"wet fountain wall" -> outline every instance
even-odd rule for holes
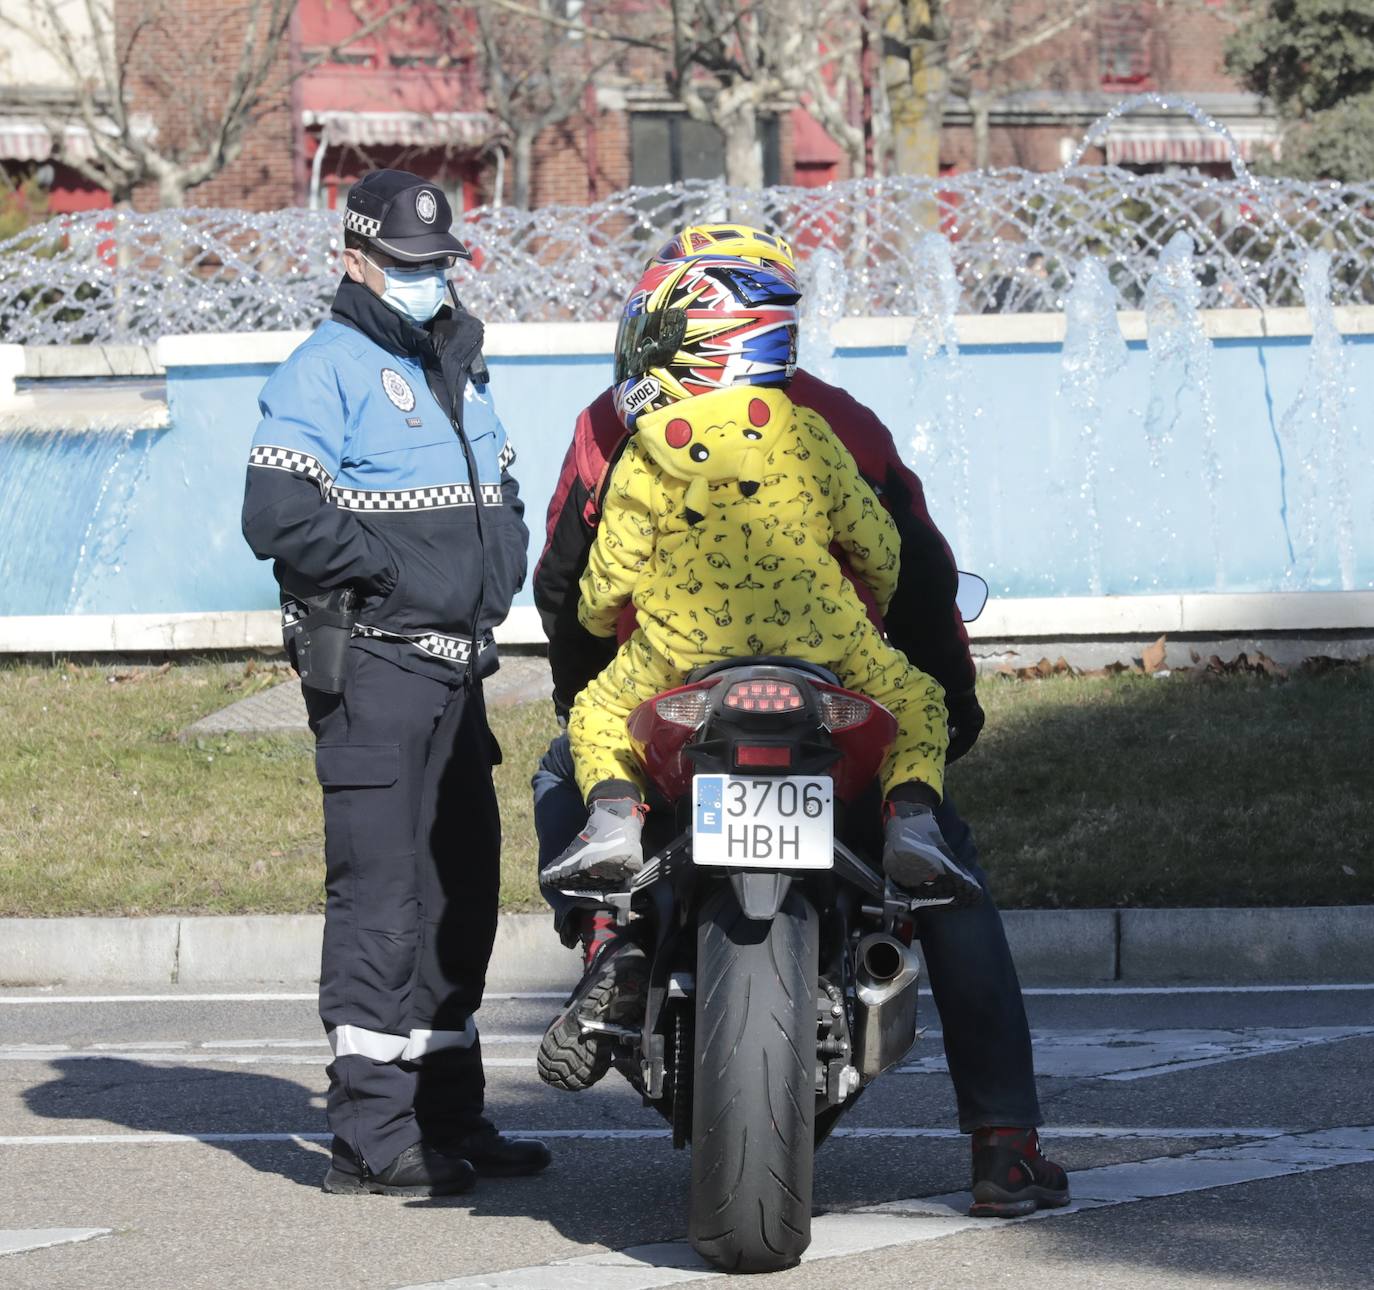
[[[1317,400],[1343,398],[1347,445],[1361,442],[1361,410],[1374,408],[1374,335],[1336,338],[1342,365],[1338,392],[1314,383],[1313,335],[1204,339],[1210,396],[1205,402],[1170,365],[1184,362],[1170,345],[1133,338],[1123,339],[1093,319],[1091,274],[1069,306],[1067,347],[1060,319],[1048,316],[959,319],[964,339],[956,348],[903,319],[846,319],[836,327],[837,350],[819,358],[838,382],[880,414],[925,480],[930,508],[966,566],[984,572],[997,596],[1030,597],[1181,592],[1367,589],[1374,585],[1374,482],[1367,471],[1349,470],[1337,485],[1325,475]],[[248,445],[257,420],[256,396],[273,363],[224,361],[214,365],[168,365],[169,429],[145,432],[0,433],[0,483],[8,509],[0,512],[0,614],[147,613],[264,609],[276,604],[269,567],[254,560],[239,536],[239,508]],[[546,328],[510,328],[488,354],[497,403],[519,453],[517,464],[531,523],[531,567],[542,543],[543,516],[576,414],[610,379],[609,357],[603,353],[547,352],[609,348],[608,328],[575,329],[586,342],[549,344]],[[1345,491],[1342,523],[1326,523],[1319,513],[1333,487]],[[232,347],[204,338],[192,343],[201,359],[233,359]],[[49,493],[24,486],[26,450],[31,471],[41,451]],[[1260,315],[1232,310],[1224,315],[1232,332]],[[1334,344],[1318,327],[1318,344]]]

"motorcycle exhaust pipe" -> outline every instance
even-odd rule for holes
[[[915,952],[896,938],[884,933],[873,933],[863,938],[856,948],[856,1030],[854,1040],[854,1062],[864,1080],[871,1080],[901,1060],[913,1046],[917,1033],[917,990],[919,979],[919,961]]]

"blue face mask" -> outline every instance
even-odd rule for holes
[[[423,324],[431,320],[445,303],[447,292],[447,275],[445,270],[424,268],[412,270],[381,267],[365,255],[366,261],[383,274],[385,286],[380,298],[397,311],[418,324]]]

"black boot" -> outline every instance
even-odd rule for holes
[[[584,1091],[600,1080],[610,1068],[615,1044],[611,1034],[594,1029],[600,1025],[634,1028],[642,1026],[649,979],[649,962],[641,946],[594,919],[586,934],[586,970],[580,983],[545,1032],[536,1057],[539,1077],[549,1086],[569,1091]]]
[[[407,1148],[383,1169],[371,1172],[346,1143],[336,1136],[333,1141],[331,1166],[324,1179],[323,1190],[328,1193],[349,1195],[376,1194],[399,1196],[437,1196],[464,1193],[472,1188],[478,1174],[466,1158],[438,1150],[424,1143],[417,1143]]]
[[[446,1136],[439,1144],[445,1153],[455,1153],[469,1161],[479,1177],[508,1177],[534,1175],[545,1169],[552,1162],[552,1155],[547,1145],[539,1139],[509,1137],[500,1133],[488,1122],[459,1136]]]

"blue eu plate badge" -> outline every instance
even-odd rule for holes
[[[722,829],[723,776],[699,776],[696,780],[696,819],[695,832],[699,834],[719,834]]]

